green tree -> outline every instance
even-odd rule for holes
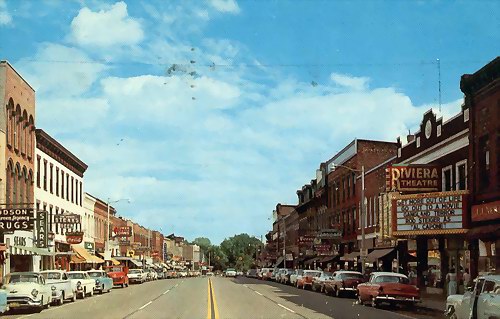
[[[229,267],[234,267],[238,270],[243,271],[250,269],[253,263],[256,250],[261,245],[261,241],[255,237],[249,235],[244,233],[225,239],[220,245],[221,249],[227,257],[228,264],[226,265]]]
[[[195,244],[199,246],[203,254],[207,257],[207,254],[210,247],[212,246],[211,243],[210,239],[209,239],[205,237],[197,237],[199,238],[195,238],[191,243],[191,244]]]

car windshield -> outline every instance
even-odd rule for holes
[[[343,280],[350,279],[362,279],[364,278],[362,274],[350,273],[343,273],[339,275],[339,278]]]
[[[103,277],[103,274],[100,272],[88,272],[88,275],[93,278]]]
[[[396,283],[409,284],[409,282],[408,278],[400,276],[382,275],[375,277],[374,283]]]
[[[130,271],[129,269],[129,274],[139,274],[142,272],[140,270],[132,269]]]
[[[304,272],[304,274],[305,276],[318,277],[321,275],[321,272],[317,271],[308,271]]]
[[[26,283],[37,283],[38,281],[38,276],[34,274],[11,274],[7,276],[6,275],[5,282],[7,284]]]
[[[57,272],[44,272],[40,274],[47,280],[57,280],[61,279],[61,273]]]
[[[68,278],[71,279],[84,279],[85,277],[83,273],[67,273]]]

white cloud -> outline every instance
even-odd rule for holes
[[[71,24],[72,38],[76,43],[82,46],[111,47],[116,46],[130,46],[140,43],[144,37],[144,33],[140,22],[136,19],[132,18],[128,15],[126,2],[117,2],[107,10],[101,10],[97,12],[92,11],[86,7],[81,9],[78,14],[73,20]]]
[[[4,0],[0,0],[0,26],[3,25],[7,25],[11,24],[12,20],[12,18],[10,14],[7,10],[7,5],[5,1]]]
[[[38,50],[33,59],[20,60],[20,68],[30,84],[32,84],[36,90],[38,96],[77,96],[87,92],[95,81],[107,67],[90,59],[87,54],[78,49],[57,44],[49,43],[41,45]]]
[[[210,0],[209,2],[211,6],[213,6],[216,10],[220,12],[227,13],[236,14],[240,12],[240,8],[235,0]]]
[[[338,85],[347,89],[356,90],[362,90],[366,88],[369,81],[369,78],[365,77],[355,77],[348,75],[336,73],[332,73],[330,77],[332,81]]]

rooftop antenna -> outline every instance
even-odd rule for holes
[[[440,59],[438,58],[437,57],[438,74],[438,90],[439,94],[438,99],[439,107],[439,111],[441,114],[441,103],[442,105],[441,98],[441,74]]]

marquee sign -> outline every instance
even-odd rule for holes
[[[491,220],[500,219],[500,201],[496,201],[494,202],[486,203],[478,205],[473,205],[471,210],[472,214],[472,221],[476,222],[479,221],[486,221]]]
[[[392,191],[403,192],[438,192],[441,188],[441,168],[433,165],[415,165],[393,165],[386,168],[386,188],[388,192]]]
[[[33,230],[34,226],[35,214],[33,208],[21,208],[17,209],[0,209],[0,231],[7,231],[24,230],[29,231]]]
[[[392,222],[393,235],[397,236],[406,235],[428,235],[465,233],[464,224],[466,221],[465,215],[467,211],[466,196],[468,191],[452,191],[450,192],[442,192],[407,195],[397,195],[393,197],[392,214],[393,215]]]

